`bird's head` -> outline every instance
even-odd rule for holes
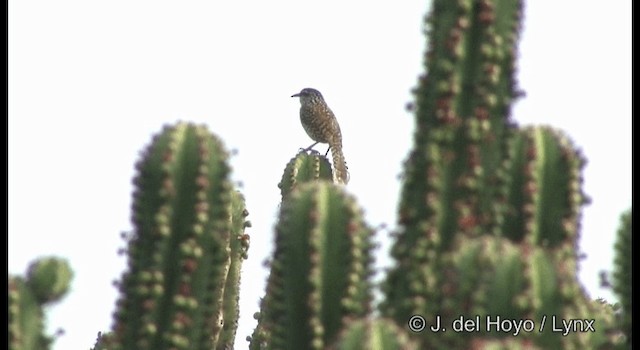
[[[291,96],[292,97],[299,97],[300,99],[301,104],[312,103],[319,103],[324,102],[323,96],[322,95],[318,90],[311,88],[304,88],[298,93]]]

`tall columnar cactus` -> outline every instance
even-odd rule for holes
[[[427,17],[429,44],[425,59],[425,69],[428,74],[421,77],[415,93],[416,127],[414,138],[415,143],[405,167],[405,179],[400,202],[400,223],[404,226],[406,245],[412,246],[416,238],[425,234],[432,236],[433,244],[446,249],[458,232],[474,235],[496,232],[504,209],[498,199],[504,196],[500,186],[504,181],[503,163],[511,124],[509,117],[511,101],[517,96],[513,79],[515,50],[514,45],[517,39],[521,14],[521,1],[462,0],[458,1],[439,0],[433,2],[431,15]]]
[[[41,350],[50,348],[53,338],[44,334],[43,307],[61,299],[68,291],[73,274],[66,260],[55,258],[43,258],[36,261],[29,266],[26,278],[18,276],[9,276],[8,283],[8,350]]]
[[[137,175],[134,181],[133,221],[135,230],[128,247],[129,267],[120,284],[122,295],[117,305],[114,323],[114,349],[215,349],[224,324],[235,324],[237,320],[237,310],[224,311],[223,304],[237,303],[238,266],[230,273],[231,259],[238,265],[243,258],[242,247],[235,243],[243,234],[244,210],[241,198],[235,198],[229,178],[230,169],[227,164],[227,153],[221,142],[204,127],[180,122],[156,135],[137,165]],[[235,289],[235,296],[225,292],[225,287]],[[232,276],[234,280],[229,282],[228,276]],[[233,317],[224,320],[223,315]],[[229,331],[235,333],[235,325]]]
[[[420,79],[416,94],[416,130],[414,148],[409,155],[399,210],[400,229],[391,253],[397,264],[391,269],[383,286],[386,298],[381,305],[382,313],[400,324],[405,324],[413,315],[422,315],[428,320],[441,319],[445,328],[460,317],[474,320],[478,328],[468,332],[423,332],[416,337],[424,348],[467,348],[484,339],[508,337],[504,331],[477,335],[475,331],[488,330],[487,317],[515,320],[529,320],[538,327],[548,317],[556,322],[598,318],[601,332],[587,331],[564,337],[549,325],[541,332],[522,334],[523,338],[542,348],[577,348],[610,346],[612,339],[605,333],[611,318],[590,303],[577,280],[577,241],[581,208],[587,201],[581,189],[583,157],[562,133],[545,127],[518,129],[510,120],[510,106],[517,94],[514,81],[514,62],[521,10],[521,2],[497,0],[436,1],[427,20],[429,40],[425,70],[429,73]]]
[[[632,286],[631,282],[632,270],[632,220],[631,209],[622,215],[621,220],[621,225],[617,234],[617,240],[615,244],[615,258],[614,263],[613,286],[614,291],[620,299],[622,320],[621,325],[622,330],[626,338],[626,343],[631,346],[632,332]]]
[[[399,210],[400,233],[392,249],[392,256],[397,260],[397,267],[389,272],[386,289],[387,298],[382,307],[389,316],[403,322],[420,309],[423,299],[419,297],[421,288],[437,288],[438,277],[425,275],[425,265],[438,272],[437,254],[451,248],[456,236],[474,237],[487,234],[499,235],[506,208],[506,181],[505,160],[507,153],[508,139],[513,127],[509,118],[511,102],[517,95],[513,75],[514,70],[515,46],[518,36],[522,5],[520,1],[454,1],[440,0],[433,3],[432,12],[427,18],[429,45],[425,59],[425,69],[428,74],[421,77],[415,93],[416,129],[413,148],[405,165],[405,181],[402,188]]]
[[[345,194],[341,188],[326,181],[301,184],[283,201],[276,230],[275,250],[265,296],[262,302],[258,326],[251,340],[251,349],[323,349],[335,339],[347,317],[358,317],[366,315],[370,310],[372,288],[370,280],[372,260],[372,231],[363,223],[362,215],[353,198]]]
[[[314,151],[311,154],[302,151],[289,161],[285,168],[282,179],[278,185],[283,199],[299,184],[311,181],[322,180],[332,181],[333,178],[331,165],[327,158]]]

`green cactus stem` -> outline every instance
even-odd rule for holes
[[[231,194],[231,234],[230,243],[231,253],[229,270],[224,290],[223,317],[224,323],[220,337],[216,349],[221,350],[232,349],[238,325],[239,311],[240,275],[243,260],[247,258],[247,253],[249,246],[249,235],[245,233],[245,228],[250,226],[250,222],[245,220],[248,214],[245,204],[244,198],[240,192],[234,191]]]
[[[627,344],[631,345],[632,333],[632,285],[631,281],[632,271],[632,220],[631,209],[630,209],[622,215],[620,228],[618,229],[616,242],[614,247],[615,251],[613,281],[613,289],[620,301],[622,317],[621,328],[626,337]]]
[[[440,254],[438,259],[422,267],[424,279],[415,281],[411,286],[417,295],[411,303],[417,306],[411,311],[412,315],[422,315],[434,325],[437,319],[446,331],[424,331],[413,336],[424,349],[468,349],[482,338],[496,340],[517,337],[519,341],[546,349],[561,349],[604,348],[614,345],[616,340],[607,333],[613,322],[612,313],[597,307],[589,301],[577,279],[575,262],[563,247],[554,249],[521,243],[515,244],[505,237],[482,236],[477,238],[458,238],[450,251]],[[583,322],[584,328],[564,334],[558,331],[565,321]],[[473,328],[453,331],[455,322],[460,326],[471,319]],[[596,327],[592,330],[587,328],[585,320],[596,320]],[[393,305],[386,305],[385,310],[391,309]],[[518,332],[514,322],[521,327]],[[409,318],[401,324],[406,325]]]
[[[498,340],[494,339],[478,338],[471,341],[469,349],[480,350],[544,350],[534,345],[532,339],[527,339],[507,338]]]
[[[98,332],[95,344],[94,345],[90,350],[107,350],[112,349],[113,343],[113,333],[110,332],[106,333]]]
[[[276,231],[275,251],[265,297],[262,302],[258,328],[251,340],[251,349],[322,349],[333,341],[344,324],[346,317],[362,317],[370,311],[372,287],[370,280],[372,259],[372,231],[364,224],[361,211],[353,198],[345,194],[343,189],[331,183],[322,181],[303,184],[297,187],[282,204]]]
[[[316,180],[322,180],[333,181],[333,175],[331,165],[327,158],[314,151],[310,154],[304,152],[300,152],[293,158],[289,162],[286,166],[281,180],[278,186],[281,190],[281,194],[283,199],[299,184]]]
[[[413,315],[412,310],[421,308],[420,283],[428,283],[427,288],[436,288],[434,276],[426,276],[425,266],[437,266],[437,255],[448,250],[459,235],[470,238],[485,235],[499,235],[506,204],[505,196],[507,141],[513,127],[510,117],[511,104],[517,96],[514,77],[516,44],[519,34],[522,3],[518,1],[463,0],[459,1],[435,0],[427,20],[428,49],[425,58],[425,75],[421,76],[415,94],[416,130],[414,136],[414,146],[405,165],[405,173],[399,208],[399,231],[391,252],[396,264],[388,273],[385,290],[386,300],[383,304],[383,312],[401,325]]]
[[[510,106],[516,96],[514,76],[515,43],[518,37],[522,3],[518,1],[456,1],[440,0],[433,3],[432,12],[427,18],[429,45],[425,59],[425,75],[420,78],[415,94],[416,131],[414,137],[414,147],[405,166],[405,176],[400,205],[400,222],[411,235],[422,235],[426,226],[438,236],[434,243],[445,248],[451,243],[458,232],[465,232],[470,235],[495,233],[501,218],[501,201],[496,200],[504,196],[499,185],[504,182],[503,162],[506,155],[506,141],[511,129]],[[413,239],[406,237],[407,245],[413,245]]]
[[[628,348],[624,346],[625,338],[616,321],[616,312],[613,306],[602,300],[591,300],[584,292],[572,300],[572,303],[566,302],[565,311],[563,315],[565,321],[574,320],[574,326],[568,336],[562,338],[562,349],[621,349]],[[579,326],[584,326],[586,322],[593,322],[593,329],[584,327],[582,332]],[[578,331],[573,332],[574,329]]]
[[[231,261],[230,234],[232,230],[232,189],[227,162],[227,152],[219,139],[204,127],[187,123],[164,127],[161,133],[157,134],[136,165],[137,174],[134,180],[135,189],[132,208],[135,231],[128,247],[129,266],[120,283],[121,294],[114,317],[114,349],[214,349],[224,323],[238,321],[223,319],[223,296]]]
[[[40,259],[30,265],[27,274],[27,283],[29,287],[33,292],[39,303],[43,304],[60,300],[69,290],[73,274],[67,261],[59,258],[49,257]]]
[[[29,266],[26,278],[18,276],[9,276],[8,283],[8,350],[43,350],[50,349],[53,342],[53,337],[44,334],[44,307],[63,298],[69,289],[73,274],[66,260],[50,257],[37,260]]]
[[[488,328],[487,320],[516,320],[528,318],[531,306],[526,303],[528,296],[528,281],[526,273],[528,262],[519,248],[508,240],[497,237],[484,236],[470,239],[459,237],[450,251],[439,255],[439,259],[430,264],[423,266],[424,279],[414,281],[412,286],[418,296],[413,303],[417,307],[411,311],[411,315],[423,315],[430,325],[439,325],[447,331],[436,331],[426,330],[415,335],[422,348],[435,349],[459,349],[468,348],[471,340],[478,337],[493,338],[513,337],[513,333],[497,332],[495,328]],[[470,331],[453,331],[455,322],[463,323],[471,319],[475,327]],[[387,311],[393,305],[386,305]],[[407,324],[409,317],[402,323]]]
[[[358,319],[349,321],[345,326],[338,340],[329,350],[360,350],[364,349],[371,350],[415,350],[419,349],[415,343],[411,341],[405,331],[396,326],[392,321],[384,319]]]
[[[515,241],[527,240],[532,244],[543,246],[555,247],[568,244],[570,249],[576,252],[576,248],[582,206],[588,203],[589,199],[582,191],[582,170],[586,161],[580,150],[576,149],[570,139],[562,131],[544,126],[527,127],[515,133],[511,141],[511,151],[508,169],[509,174],[508,195],[509,209],[504,221],[503,234]]]

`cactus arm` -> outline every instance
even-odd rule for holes
[[[133,221],[135,226],[135,233],[129,244],[129,268],[123,277],[120,287],[122,293],[115,316],[114,327],[115,349],[145,349],[170,348],[210,349],[216,344],[222,327],[222,308],[224,288],[230,264],[229,244],[231,187],[228,177],[230,170],[226,162],[227,154],[218,138],[207,131],[205,127],[186,123],[180,123],[165,129],[155,137],[137,165],[138,173],[134,181]]]
[[[372,246],[370,241],[372,232],[362,221],[362,215],[352,198],[346,195],[341,188],[328,182],[310,182],[300,186],[288,196],[282,205],[276,230],[276,245],[271,273],[268,280],[266,296],[263,300],[258,328],[262,329],[263,338],[258,330],[252,348],[258,348],[255,342],[265,342],[267,348],[280,349],[311,349],[322,348],[335,339],[346,317],[364,316],[370,309],[372,287],[370,280],[372,259],[370,253]]]

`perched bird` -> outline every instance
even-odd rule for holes
[[[336,182],[347,184],[349,180],[349,175],[343,153],[341,131],[335,115],[327,105],[321,93],[317,90],[310,88],[304,88],[298,93],[290,97],[299,97],[301,105],[300,112],[300,118],[303,128],[309,136],[315,143],[305,149],[307,151],[319,143],[327,143],[332,154],[334,169],[334,178]]]

